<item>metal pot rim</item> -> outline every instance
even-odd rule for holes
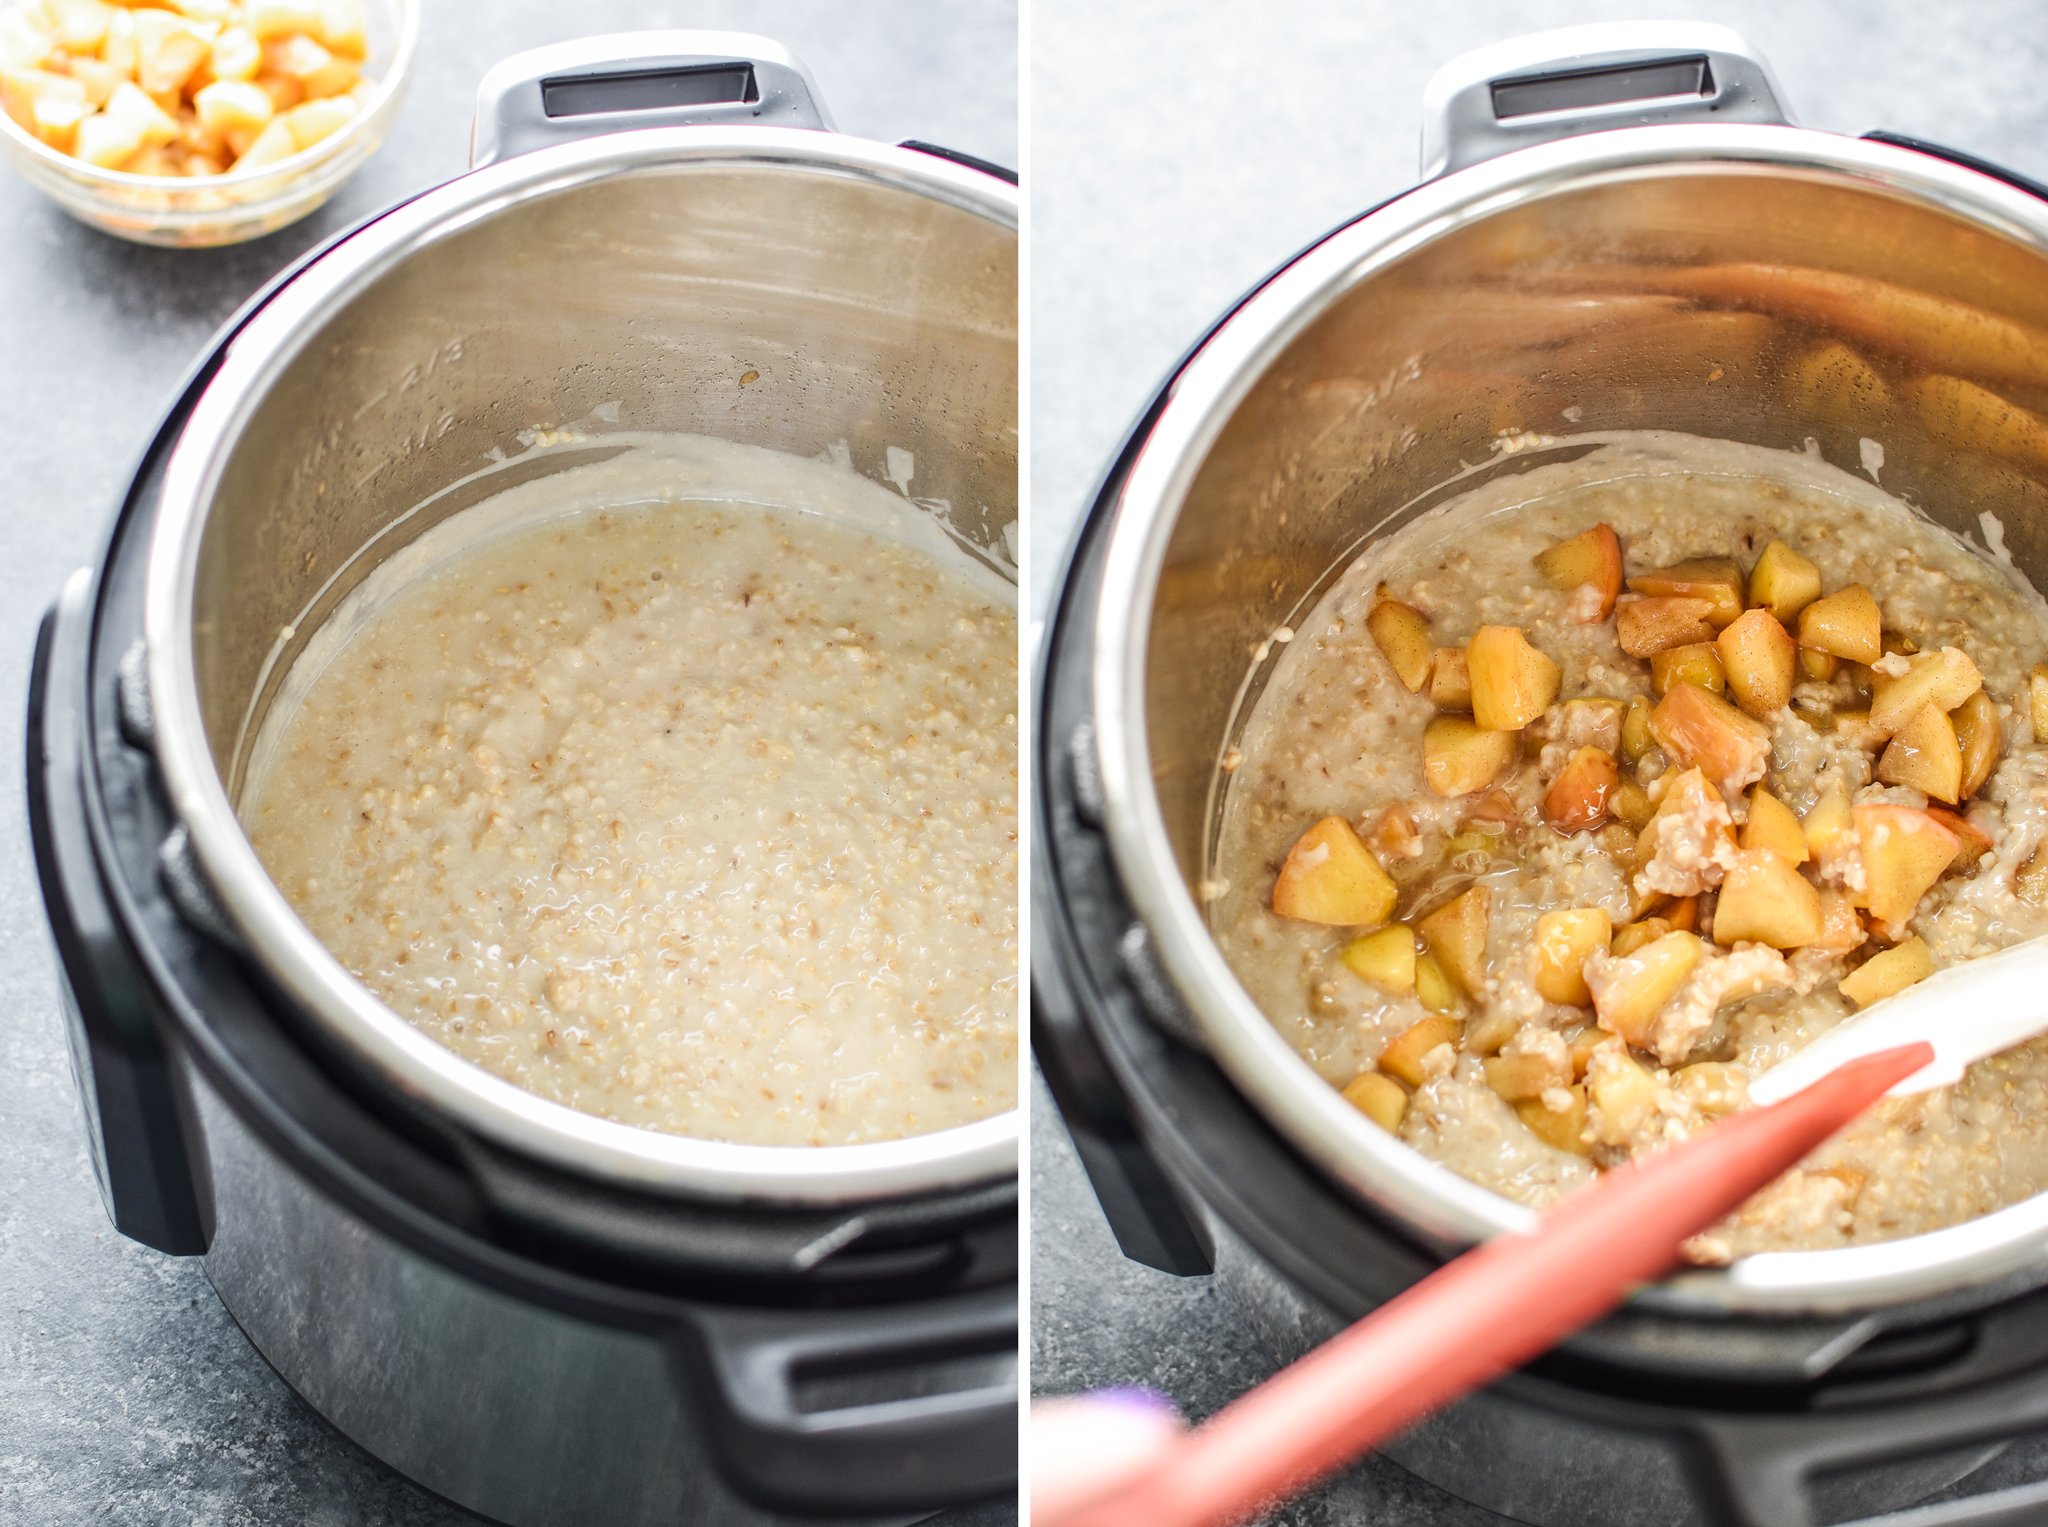
[[[829,132],[767,127],[677,127],[624,132],[535,151],[475,171],[419,196],[346,238],[296,275],[232,340],[170,455],[146,570],[144,625],[155,750],[172,810],[187,832],[199,870],[233,928],[313,1021],[388,1084],[501,1145],[573,1171],[676,1196],[785,1203],[831,1203],[939,1191],[1016,1174],[1020,1111],[901,1140],[844,1146],[778,1147],[691,1139],[617,1124],[541,1099],[446,1050],[374,997],[316,939],[266,873],[240,826],[207,744],[196,680],[192,634],[194,578],[208,510],[229,456],[260,397],[329,316],[409,255],[519,202],[619,175],[677,167],[771,167],[904,189],[1015,230],[1021,207],[1014,187],[931,155]]]
[[[1793,127],[1687,123],[1612,130],[1521,149],[1429,181],[1338,230],[1276,272],[1210,335],[1173,381],[1115,505],[1094,621],[1091,693],[1102,780],[1105,830],[1123,887],[1214,1059],[1261,1112],[1320,1169],[1444,1248],[1530,1227],[1535,1213],[1462,1178],[1373,1126],[1326,1084],[1266,1020],[1223,957],[1182,877],[1155,790],[1146,718],[1147,640],[1160,573],[1179,512],[1223,426],[1266,369],[1341,296],[1426,244],[1511,206],[1590,185],[1672,174],[1757,173],[1819,179],[1937,208],[2048,255],[2048,205],[1990,176],[1901,147]],[[1754,1254],[1725,1269],[1678,1274],[1649,1296],[1658,1303],[1708,1311],[1831,1312],[1892,1304],[2040,1270],[2048,1249],[2048,1193],[1957,1226],[1897,1241],[1835,1250]]]

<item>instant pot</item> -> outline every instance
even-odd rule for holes
[[[1739,36],[1710,25],[1633,24],[1544,33],[1457,60],[1430,84],[1423,133],[1424,182],[1347,223],[1283,265],[1216,322],[1157,390],[1102,481],[1050,610],[1036,677],[1033,1046],[1125,1255],[1177,1275],[1217,1275],[1277,1362],[1304,1352],[1481,1238],[1529,1223],[1530,1214],[1426,1160],[1352,1110],[1264,1021],[1211,940],[1197,895],[1213,851],[1229,749],[1271,667],[1275,629],[1297,623],[1362,547],[1476,483],[1585,452],[1591,432],[1660,429],[1801,451],[1864,471],[2048,588],[2048,189],[1944,148],[1877,133],[1860,140],[1793,127],[1768,69]],[[1385,1451],[1452,1494],[1538,1527],[1791,1526],[1876,1517],[1949,1486],[2048,1421],[2048,1198],[1933,1234],[1843,1250],[1762,1255],[1669,1278],[1539,1361],[1417,1427]],[[2048,1521],[2048,1486],[2032,1485],[1926,1507],[1894,1519],[1920,1527]]]
[[[550,1104],[454,1058],[373,999],[306,931],[256,862],[232,809],[251,736],[312,629],[373,568],[436,522],[517,482],[613,454],[609,432],[685,431],[841,461],[878,478],[901,450],[961,544],[1007,570],[1016,514],[1018,200],[1012,175],[947,151],[837,135],[803,66],[763,38],[648,32],[515,57],[484,82],[471,172],[344,233],[288,270],[234,319],[197,367],[141,460],[98,564],[73,576],[42,626],[33,669],[28,762],[33,848],[64,975],[73,1059],[105,1205],[119,1231],[165,1253],[199,1258],[229,1312],[284,1380],[346,1435],[420,1485],[489,1518],[520,1525],[897,1521],[1013,1492],[1016,1474],[1017,1113],[901,1141],[805,1150],[698,1141],[623,1127]]]

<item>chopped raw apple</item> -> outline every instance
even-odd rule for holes
[[[1585,975],[1600,1026],[1635,1046],[1648,1043],[1658,1015],[1691,974],[1701,958],[1702,942],[1693,932],[1674,930],[1624,956],[1595,957],[1587,962]]]
[[[1725,947],[1747,940],[1780,949],[1793,949],[1816,942],[1824,932],[1819,892],[1791,863],[1766,849],[1741,849],[1722,882],[1713,917],[1714,940]]]
[[[1716,644],[1726,673],[1728,691],[1743,711],[1760,718],[1769,718],[1789,703],[1795,682],[1798,646],[1777,618],[1764,609],[1745,612],[1721,632]]]
[[[1394,1079],[1377,1071],[1371,1071],[1360,1074],[1341,1091],[1344,1098],[1375,1123],[1390,1133],[1397,1133],[1408,1106],[1408,1093]]]
[[[1569,1107],[1561,1111],[1551,1110],[1541,1098],[1530,1098],[1514,1103],[1514,1111],[1525,1127],[1552,1148],[1582,1156],[1590,1155],[1591,1146],[1583,1138],[1588,1110],[1585,1087],[1574,1084],[1566,1089],[1571,1099]]]
[[[1884,736],[1896,735],[1930,703],[1942,713],[1952,712],[1982,690],[1982,676],[1973,661],[1958,648],[1946,647],[1911,660],[1903,675],[1874,675],[1870,712],[1871,722]]]
[[[1413,931],[1403,924],[1395,923],[1354,939],[1344,946],[1340,957],[1348,968],[1383,991],[1396,996],[1414,991],[1416,974],[1416,943]]]
[[[205,127],[222,133],[259,131],[274,115],[270,97],[258,86],[250,82],[216,81],[200,89],[192,99],[198,120]]]
[[[1932,799],[1954,806],[1961,797],[1962,757],[1954,727],[1945,714],[1933,704],[1926,704],[1891,740],[1878,762],[1877,778],[1884,783],[1918,789]]]
[[[1483,1069],[1490,1088],[1505,1101],[1513,1102],[1540,1097],[1545,1089],[1566,1082],[1548,1058],[1529,1053],[1516,1053],[1490,1057],[1483,1062]]]
[[[1423,1058],[1441,1045],[1456,1046],[1462,1026],[1457,1019],[1446,1015],[1434,1015],[1418,1021],[1390,1040],[1378,1061],[1379,1070],[1412,1087],[1419,1087],[1425,1078],[1422,1066]]]
[[[1369,633],[1405,688],[1412,693],[1420,692],[1430,675],[1435,649],[1430,637],[1428,618],[1412,606],[1389,598],[1381,598],[1369,612],[1366,622]]]
[[[1698,685],[1678,684],[1659,702],[1650,719],[1651,734],[1679,769],[1698,768],[1728,796],[1764,777],[1772,749],[1770,728]]]
[[[1466,1011],[1462,995],[1433,953],[1424,952],[1418,956],[1416,967],[1416,994],[1425,1009],[1435,1014],[1456,1015]]]
[[[1967,799],[1977,795],[1998,765],[2003,751],[2003,730],[1996,703],[1981,688],[1956,709],[1951,716],[1962,757],[1961,797]]]
[[[1706,618],[1715,608],[1708,600],[1685,597],[1636,598],[1618,605],[1615,612],[1617,640],[1624,653],[1644,659],[1672,647],[1712,641],[1716,632]]]
[[[1603,523],[1548,548],[1534,559],[1538,569],[1552,586],[1568,590],[1589,586],[1596,591],[1598,603],[1590,607],[1590,618],[1595,621],[1604,620],[1612,611],[1622,583],[1623,559],[1619,538],[1611,527]]]
[[[1704,619],[1717,630],[1727,627],[1742,613],[1744,606],[1743,579],[1738,564],[1730,558],[1707,557],[1691,559],[1626,580],[1630,591],[1650,597],[1705,600],[1711,608]]]
[[[1955,872],[1963,872],[1972,868],[1992,849],[1994,840],[1991,835],[1969,818],[1955,811],[1931,805],[1927,808],[1927,814],[1956,835],[1959,842],[1959,852],[1949,868]]]
[[[2037,665],[2030,671],[2028,685],[2030,719],[2035,742],[2048,742],[2048,664]]]
[[[1468,995],[1479,996],[1483,991],[1491,895],[1487,887],[1474,885],[1418,922],[1417,931],[1449,977]]]
[[[1514,731],[1526,726],[1544,712],[1556,698],[1563,672],[1556,662],[1529,643],[1524,632],[1515,626],[1487,625],[1478,630],[1466,647],[1474,718],[1480,726],[1495,730]]]
[[[1741,836],[1741,847],[1746,850],[1760,849],[1772,852],[1789,864],[1796,866],[1804,863],[1812,856],[1800,820],[1787,806],[1765,790],[1758,788],[1751,794],[1748,817]]]
[[[1749,577],[1749,600],[1752,605],[1766,610],[1781,623],[1789,626],[1804,608],[1820,596],[1822,587],[1821,575],[1813,563],[1782,541],[1774,540],[1764,549]]]
[[[1333,816],[1320,820],[1301,835],[1283,862],[1274,885],[1272,910],[1282,917],[1334,926],[1368,926],[1383,923],[1391,916],[1398,894],[1394,883],[1344,818]]]
[[[1961,850],[1958,836],[1922,809],[1888,804],[1868,804],[1855,806],[1852,813],[1864,870],[1863,903],[1878,921],[1895,930],[1908,922],[1924,893],[1935,884]]]
[[[1608,819],[1611,797],[1620,784],[1618,765],[1612,755],[1593,746],[1576,748],[1541,800],[1541,811],[1545,821],[1558,833],[1568,835],[1595,829]]]
[[[1839,669],[1841,660],[1831,653],[1812,648],[1801,647],[1797,649],[1800,676],[1804,679],[1819,682],[1829,682],[1835,678]]]
[[[1874,955],[1856,970],[1843,977],[1839,984],[1841,994],[1861,1009],[1898,992],[1932,974],[1934,964],[1924,939],[1914,936]]]
[[[136,82],[151,96],[162,96],[179,90],[209,56],[214,28],[195,23],[165,10],[150,8],[132,9],[137,55]]]
[[[1872,594],[1860,585],[1852,585],[1814,601],[1802,610],[1797,621],[1799,645],[1815,648],[1850,662],[1870,664],[1882,657],[1882,614]]]
[[[1536,970],[1535,983],[1539,994],[1547,1001],[1563,1005],[1588,1007],[1592,1000],[1581,971],[1588,955],[1608,950],[1612,934],[1611,916],[1601,908],[1577,908],[1549,912],[1539,917],[1535,929]]]
[[[1728,684],[1720,647],[1710,642],[1700,642],[1666,649],[1651,656],[1652,693],[1660,697],[1667,693],[1674,683],[1685,682],[1695,683],[1717,694],[1724,694]]]
[[[1449,712],[1469,712],[1472,706],[1471,683],[1465,649],[1456,647],[1435,648],[1428,685],[1428,697],[1439,710]]]
[[[1428,722],[1423,734],[1424,776],[1431,790],[1439,796],[1454,797],[1481,791],[1495,782],[1514,763],[1519,747],[1519,735],[1513,731],[1490,730],[1463,716],[1441,715]]]

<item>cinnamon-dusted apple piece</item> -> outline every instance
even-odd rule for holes
[[[1794,866],[1777,854],[1761,848],[1740,850],[1722,882],[1713,915],[1713,936],[1717,943],[1728,947],[1740,942],[1762,943],[1784,951],[1814,943],[1822,937],[1823,923],[1819,892]]]
[[[1519,627],[1487,624],[1476,632],[1466,648],[1474,720],[1481,726],[1493,730],[1518,731],[1540,716],[1557,697],[1563,673],[1558,663],[1532,645]]]
[[[1961,799],[1962,755],[1954,727],[1945,714],[1933,703],[1928,703],[1891,739],[1878,763],[1877,778],[1885,783],[1917,789],[1932,799],[1954,806]]]
[[[1874,674],[1870,710],[1870,723],[1887,737],[1896,735],[1929,704],[1944,714],[1952,712],[1982,690],[1982,677],[1974,662],[1960,649],[1945,646],[1938,651],[1903,660],[1903,672],[1885,672],[1885,668],[1897,668],[1902,660],[1891,656],[1880,660],[1882,667]]]
[[[1806,862],[1812,856],[1800,820],[1790,809],[1769,792],[1759,788],[1751,793],[1748,817],[1741,835],[1741,847],[1746,850],[1763,849],[1775,853],[1789,864],[1796,866]]]
[[[1820,596],[1822,589],[1821,575],[1813,563],[1781,540],[1774,540],[1764,549],[1750,575],[1748,591],[1750,604],[1765,610],[1781,623],[1790,626],[1805,607]]]
[[[1799,645],[1826,652],[1846,661],[1864,664],[1875,663],[1883,654],[1881,612],[1872,594],[1860,585],[1852,585],[1816,600],[1801,611],[1798,620]]]
[[[1863,867],[1862,902],[1874,918],[1894,931],[1904,927],[1924,895],[1939,879],[1961,850],[1959,837],[1925,811],[1911,807],[1880,803],[1854,806],[1852,816]]]
[[[1411,693],[1420,692],[1430,676],[1435,650],[1430,634],[1428,618],[1411,605],[1382,595],[1367,615],[1366,626],[1374,641],[1404,687]]]
[[[1975,822],[1961,813],[1931,804],[1926,813],[1957,836],[1959,844],[1958,854],[1948,867],[1951,873],[1963,873],[1973,868],[1993,847],[1993,837]]]
[[[1760,719],[1773,716],[1790,702],[1796,676],[1798,646],[1776,617],[1762,608],[1745,612],[1721,632],[1716,644],[1726,676],[1727,693],[1743,711]]]
[[[1676,684],[1651,713],[1651,734],[1679,768],[1698,768],[1727,795],[1735,794],[1763,777],[1770,759],[1771,733],[1767,726],[1696,684]]]
[[[1378,1062],[1379,1070],[1412,1087],[1420,1087],[1425,1079],[1422,1061],[1429,1053],[1443,1045],[1456,1046],[1462,1027],[1458,1019],[1444,1015],[1434,1015],[1420,1020],[1393,1038],[1382,1052]]]
[[[1590,622],[1605,620],[1612,611],[1623,581],[1623,556],[1619,539],[1610,525],[1602,523],[1552,546],[1535,558],[1535,565],[1552,586],[1563,589],[1590,589],[1583,617]]]
[[[1417,947],[1414,932],[1406,924],[1394,923],[1352,940],[1339,953],[1343,963],[1356,974],[1390,995],[1404,995],[1414,991],[1416,982]]]
[[[2028,685],[2029,713],[2033,737],[2037,743],[2048,742],[2048,664],[2040,664],[2030,670]]]
[[[1477,997],[1483,993],[1491,900],[1490,889],[1477,884],[1417,922],[1417,932],[1441,966],[1466,994]]]
[[[1544,1098],[1531,1098],[1516,1102],[1513,1106],[1517,1116],[1530,1131],[1553,1148],[1583,1157],[1590,1154],[1590,1144],[1583,1138],[1588,1112],[1586,1089],[1575,1083],[1564,1089],[1570,1102],[1565,1110],[1552,1110]]]
[[[1387,922],[1398,898],[1395,884],[1343,817],[1329,816],[1312,825],[1296,842],[1278,872],[1272,898],[1272,910],[1281,917],[1334,926],[1371,926]]]
[[[1982,788],[1999,763],[2004,747],[2003,728],[1996,703],[1981,688],[1952,712],[1951,720],[1955,728],[1963,763],[1959,794],[1965,799],[1974,797]]]
[[[1364,1115],[1390,1133],[1397,1133],[1409,1103],[1408,1092],[1394,1079],[1377,1071],[1370,1071],[1359,1075],[1343,1089],[1342,1096]]]
[[[1441,712],[1470,712],[1472,705],[1470,673],[1465,650],[1461,647],[1440,647],[1435,650],[1428,683],[1428,698]]]
[[[1726,694],[1728,681],[1721,650],[1714,642],[1699,642],[1665,649],[1652,655],[1650,661],[1653,694],[1661,698],[1676,683],[1691,682],[1716,694]]]
[[[1670,597],[1704,600],[1710,608],[1704,618],[1717,632],[1732,623],[1744,610],[1744,581],[1738,563],[1723,557],[1703,557],[1691,559],[1627,579],[1627,587],[1633,592],[1652,597]]]
[[[1536,972],[1535,983],[1539,994],[1547,1001],[1563,1005],[1588,1007],[1592,1000],[1581,970],[1588,955],[1608,949],[1612,933],[1611,916],[1602,908],[1575,908],[1544,913],[1538,920],[1535,931]]]
[[[1615,613],[1617,642],[1625,653],[1647,659],[1662,651],[1675,647],[1713,641],[1716,633],[1707,618],[1715,607],[1708,600],[1685,597],[1631,599],[1618,604]]]
[[[1600,1027],[1639,1047],[1648,1044],[1658,1016],[1698,964],[1702,951],[1701,940],[1692,932],[1672,931],[1625,956],[1595,953],[1584,963],[1583,974],[1594,1003]]]
[[[1608,819],[1610,801],[1621,783],[1618,765],[1612,755],[1596,747],[1586,746],[1575,749],[1541,801],[1541,812],[1546,823],[1558,832],[1567,835],[1596,829]]]
[[[1933,966],[1930,952],[1923,939],[1915,936],[1876,954],[1840,981],[1839,988],[1843,995],[1859,1009],[1900,991],[1932,974]]]
[[[1485,790],[1513,765],[1519,750],[1519,733],[1511,731],[1490,730],[1463,716],[1439,715],[1425,726],[1422,742],[1425,782],[1437,796],[1454,797]]]

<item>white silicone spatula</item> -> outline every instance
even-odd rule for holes
[[[1936,1059],[1889,1089],[1888,1096],[1905,1096],[1958,1082],[1968,1065],[2048,1031],[2048,941],[2036,940],[1941,970],[1845,1022],[1757,1077],[1749,1087],[1749,1100],[1759,1107],[1784,1099],[1853,1059],[1925,1039],[1934,1049]]]

